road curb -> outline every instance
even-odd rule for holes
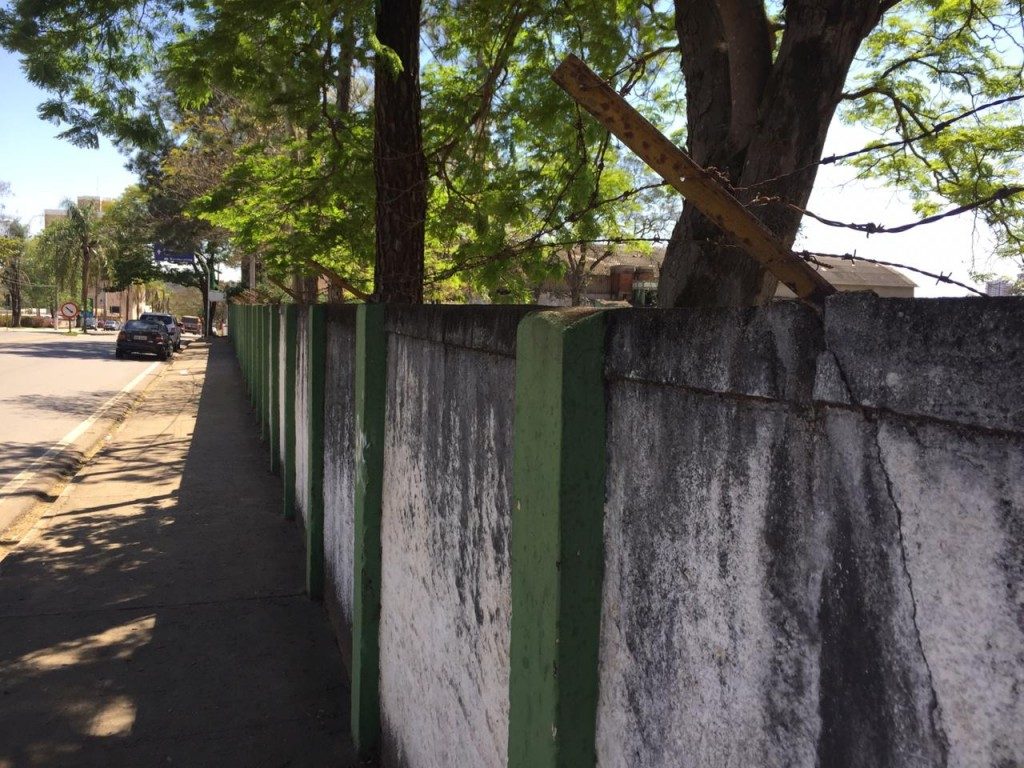
[[[194,339],[184,346],[182,352],[161,367],[138,387],[118,397],[103,409],[96,422],[75,440],[63,448],[18,491],[18,498],[11,500],[0,500],[0,562],[26,538],[44,516],[46,511],[60,496],[92,458],[109,442],[144,398],[168,373],[198,339]]]

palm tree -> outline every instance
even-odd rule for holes
[[[41,246],[52,261],[58,285],[61,289],[73,285],[80,275],[81,283],[80,287],[81,305],[83,311],[88,303],[89,277],[93,260],[99,252],[100,234],[99,223],[101,212],[99,205],[89,200],[80,205],[70,200],[66,200],[62,203],[66,216],[45,229],[41,237]]]

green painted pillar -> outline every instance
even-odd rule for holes
[[[252,369],[252,403],[258,427],[262,430],[259,421],[260,389],[259,385],[260,363],[260,339],[259,316],[259,306],[254,305],[251,309],[251,347]],[[262,431],[259,435],[262,439]]]
[[[248,308],[249,368],[250,403],[255,407],[256,401],[256,394],[257,367],[258,359],[257,355],[258,341],[256,334],[256,325],[255,321],[256,307],[253,305]]]
[[[247,368],[248,360],[248,351],[247,346],[248,342],[247,333],[247,307],[242,305],[239,309],[239,329],[240,333],[239,337],[240,363],[243,379],[246,389],[246,394],[248,394],[248,372]]]
[[[238,329],[238,353],[243,382],[247,387],[247,376],[246,365],[247,357],[246,342],[245,305],[238,307],[237,315]]]
[[[253,348],[252,339],[252,305],[247,305],[245,309],[245,341],[246,355],[245,372],[247,391],[251,405],[253,396],[252,387],[253,382],[252,379],[252,352]]]
[[[573,310],[532,314],[519,323],[517,339],[514,478],[514,499],[511,527],[511,614],[509,752],[509,768],[592,768],[596,763],[595,739],[598,686],[598,655],[603,565],[603,514],[605,490],[605,417],[603,373],[604,317],[599,312]]]
[[[270,471],[274,474],[278,474],[280,469],[280,359],[279,351],[281,310],[279,306],[272,306],[270,316],[270,338],[269,342],[270,366],[269,384],[270,388]]]
[[[250,403],[257,414],[258,412],[258,326],[256,322],[256,317],[257,307],[254,305],[249,307],[249,353],[250,363],[249,367],[250,389]]]
[[[264,358],[265,362],[264,369],[264,411],[265,427],[264,431],[269,447],[273,434],[273,428],[271,419],[273,390],[271,385],[272,371],[272,356],[271,331],[273,306],[267,305],[264,309],[263,325],[264,329]]]
[[[250,354],[251,350],[250,329],[250,306],[246,305],[243,310],[243,331],[244,335],[243,339],[244,355],[244,372],[246,381],[247,391],[251,383],[250,378]]]
[[[251,321],[252,309],[251,305],[247,305],[245,309],[244,325],[245,329],[245,371],[247,392],[251,404],[252,398],[252,352]]]
[[[307,317],[307,357],[309,364],[306,393],[310,416],[307,434],[307,476],[306,481],[310,497],[309,509],[306,514],[306,587],[309,598],[322,600],[324,576],[324,514],[323,491],[324,463],[324,418],[326,339],[326,322],[327,306],[323,304],[310,305]]]
[[[357,307],[356,331],[355,394],[356,475],[354,507],[354,600],[352,635],[351,724],[353,740],[362,758],[371,758],[378,751],[380,734],[379,673],[379,635],[381,584],[381,520],[386,394],[386,367],[385,306],[378,304],[368,304]]]
[[[259,359],[259,378],[256,383],[259,409],[256,413],[259,420],[259,434],[261,440],[269,440],[270,418],[270,404],[267,398],[270,392],[270,341],[269,316],[267,312],[269,308],[265,303],[256,308],[256,330]]]
[[[270,439],[270,304],[265,304],[259,308],[259,405],[260,436],[269,443]]]
[[[244,382],[246,378],[246,358],[247,360],[246,340],[245,305],[240,305],[237,310],[238,336],[239,363],[242,370],[242,376]]]
[[[296,507],[295,489],[296,485],[296,453],[295,400],[297,329],[297,305],[288,303],[284,308],[282,321],[284,325],[283,336],[285,359],[282,374],[284,378],[283,425],[283,433],[284,453],[282,457],[283,469],[283,516],[287,519],[294,519]]]

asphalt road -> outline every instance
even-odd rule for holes
[[[137,357],[127,360],[115,360],[114,353],[116,332],[91,332],[86,335],[71,336],[57,331],[29,331],[0,329],[0,489],[17,474],[92,415],[151,365],[155,357]]]

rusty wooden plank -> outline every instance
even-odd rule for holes
[[[665,136],[577,57],[571,54],[554,70],[552,77],[568,94],[694,205],[799,297],[820,307],[825,298],[835,292],[835,288],[807,263],[783,244],[748,210],[710,174]]]

